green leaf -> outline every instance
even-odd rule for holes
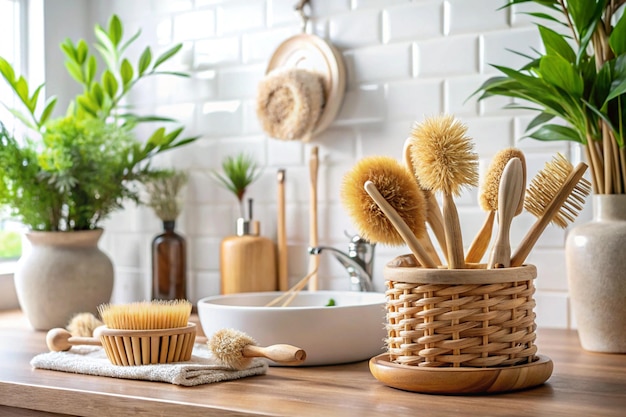
[[[82,95],[77,97],[76,101],[79,106],[85,111],[94,117],[97,117],[97,115],[99,108],[98,106],[89,95]]]
[[[109,37],[107,32],[99,25],[96,25],[94,29],[94,33],[97,39],[96,47],[105,61],[110,70],[111,69],[115,68],[118,61],[118,57],[116,48]]]
[[[86,83],[83,77],[82,67],[74,61],[72,60],[66,60],[64,64],[69,74],[78,82],[82,84]]]
[[[615,55],[619,56],[626,53],[626,18],[622,17],[617,22],[609,38],[609,44]]]
[[[181,44],[177,44],[159,56],[156,60],[153,66],[153,70],[154,70],[162,64],[171,58],[176,54],[179,52],[183,45]]]
[[[29,90],[27,81],[25,80],[23,76],[20,76],[16,83],[14,85],[14,89],[16,93],[22,102],[28,107],[29,103]]]
[[[610,88],[610,92],[607,97],[605,103],[625,93],[626,93],[626,53],[618,57],[614,60],[613,71],[614,76]]]
[[[123,36],[123,29],[121,21],[117,15],[113,15],[110,19],[109,24],[109,29],[108,34],[111,41],[113,45],[117,46],[121,40]]]
[[[146,47],[142,53],[139,60],[138,67],[138,76],[141,77],[147,69],[151,63],[152,57],[151,51],[149,47]]]
[[[77,44],[76,51],[76,57],[75,59],[78,64],[82,65],[85,61],[87,57],[88,53],[88,46],[86,42],[82,39],[80,39]]]
[[[574,97],[582,97],[584,89],[584,84],[582,79],[569,62],[559,55],[546,55],[541,59],[540,66],[541,76],[547,82],[560,88]]]
[[[178,137],[183,130],[185,128],[181,127],[180,127],[171,132],[164,137],[164,143],[163,145],[167,147],[169,145]]]
[[[0,72],[4,78],[5,78],[8,83],[13,84],[15,79],[15,74],[13,68],[10,63],[6,60],[4,58],[0,57]]]
[[[553,30],[543,26],[539,25],[538,26],[539,31],[546,50],[547,55],[556,55],[560,56],[569,62],[573,64],[576,60],[576,54],[572,48],[565,39],[564,37]]]
[[[147,143],[153,146],[161,146],[164,144],[165,140],[165,129],[166,128],[162,127],[156,130],[151,136],[148,140]]]
[[[105,98],[103,89],[102,88],[100,84],[96,83],[92,86],[90,93],[90,94],[93,99],[98,105],[101,109],[103,107]]]
[[[577,32],[583,34],[590,24],[595,18],[595,8],[597,1],[581,0],[568,0],[567,6]],[[600,3],[605,3],[605,1],[601,0]],[[601,8],[605,8],[603,4]]]
[[[91,55],[88,60],[87,64],[85,68],[85,81],[87,85],[91,85],[96,75],[97,69],[97,61],[95,57],[96,56]]]
[[[39,119],[39,124],[43,126],[50,116],[57,102],[57,97],[52,96],[48,101],[47,101]]]
[[[103,88],[106,94],[111,98],[115,98],[118,90],[119,85],[117,80],[113,74],[110,70],[106,70],[102,77],[102,82]]]
[[[32,94],[29,100],[28,106],[27,106],[31,113],[34,113],[35,109],[37,105],[39,95],[41,91],[44,86],[44,84],[40,84],[35,90]]]
[[[542,126],[531,134],[528,137],[542,141],[572,141],[585,144],[585,140],[578,131],[567,126],[547,124]]]
[[[134,70],[133,67],[129,61],[125,58],[124,58],[121,65],[120,70],[120,74],[122,81],[124,91],[126,88],[133,78],[134,73],[133,75]]]
[[[66,57],[73,61],[77,62],[78,61],[77,56],[77,52],[71,39],[67,38],[60,44],[60,46]]]
[[[529,131],[537,127],[546,123],[554,118],[555,116],[549,113],[545,112],[542,112],[534,118],[528,125],[525,131]]]
[[[5,106],[9,112],[15,116],[18,119],[26,126],[31,129],[37,131],[38,127],[34,124],[30,118],[26,116],[18,110],[9,108]]]

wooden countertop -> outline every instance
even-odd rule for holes
[[[333,366],[297,368],[271,367],[266,375],[193,387],[181,387],[163,383],[124,380],[34,369],[28,364],[33,356],[46,350],[45,333],[32,330],[20,312],[0,312],[0,416],[53,416],[66,415],[89,416],[311,416],[422,416],[437,415],[594,416],[623,416],[626,409],[626,355],[592,353],[581,350],[575,331],[539,329],[537,343],[540,353],[549,356],[554,361],[554,371],[547,383],[534,389],[502,394],[471,396],[448,396],[419,394],[401,391],[381,384],[370,374],[367,362]]]

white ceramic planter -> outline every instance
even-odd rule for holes
[[[46,330],[56,327],[64,327],[74,314],[82,312],[96,312],[97,306],[110,300],[113,287],[114,274],[112,262],[97,246],[103,231],[99,230],[68,232],[31,232],[26,235],[32,246],[31,251],[19,261],[15,276],[15,286],[21,308],[33,327],[38,330]]]
[[[566,246],[566,263],[570,294],[580,340],[583,348],[590,351],[626,353],[626,195],[595,195],[593,199],[594,219],[589,223],[573,228],[567,237]]]

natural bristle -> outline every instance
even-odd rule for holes
[[[215,358],[224,364],[238,370],[246,369],[250,364],[252,359],[244,356],[243,351],[246,346],[251,345],[256,345],[256,341],[245,333],[232,329],[223,329],[215,332],[208,342],[209,349],[211,350]]]
[[[516,148],[507,148],[500,151],[494,155],[486,174],[481,188],[481,192],[479,198],[479,202],[484,211],[497,211],[498,207],[498,193],[500,180],[503,171],[509,160],[513,158],[519,158],[522,164],[523,174],[523,184],[526,184],[526,164],[525,157],[522,151]],[[524,207],[521,205],[518,212]]]
[[[152,301],[147,301],[116,305],[112,304],[104,304],[99,306],[98,310],[104,324],[110,329],[129,330],[148,330],[178,328],[187,326],[191,312],[192,304],[186,300],[175,300],[171,301],[157,300]]]
[[[423,193],[408,170],[393,158],[385,156],[371,156],[361,160],[344,176],[341,193],[342,201],[350,216],[355,223],[362,237],[370,241],[391,245],[401,245],[405,242],[385,215],[364,189],[365,182],[371,180],[384,198],[398,213],[416,237],[420,237],[425,233],[426,205]]]
[[[526,197],[524,205],[525,209],[536,217],[542,216],[548,206],[575,167],[560,153],[551,161],[546,163],[543,169],[532,180],[526,192]],[[552,223],[562,228],[564,228],[575,219],[578,214],[582,209],[586,198],[591,192],[591,183],[583,177],[574,188],[569,197],[562,206],[552,221]]]
[[[411,133],[411,156],[416,174],[421,185],[427,189],[442,192],[447,195],[459,196],[464,186],[478,186],[478,156],[474,151],[473,144],[470,138],[466,135],[467,127],[450,115],[444,115],[425,119],[422,123],[414,126]]]
[[[72,336],[79,337],[90,337],[93,335],[93,331],[98,327],[104,325],[101,321],[91,313],[79,313],[72,317],[66,328]]]

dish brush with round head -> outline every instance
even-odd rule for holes
[[[472,242],[466,254],[465,263],[476,263],[480,262],[487,249],[492,236],[493,225],[498,207],[498,197],[500,180],[505,167],[512,158],[518,158],[522,165],[523,183],[525,188],[526,180],[526,166],[525,155],[520,149],[510,147],[502,150],[496,153],[492,159],[482,184],[481,191],[479,198],[479,203],[482,209],[487,212],[487,216],[482,226]],[[523,193],[515,211],[515,217],[523,211],[524,199]]]
[[[248,368],[251,363],[253,357],[263,357],[284,365],[294,365],[301,364],[306,358],[306,352],[302,349],[291,345],[283,344],[278,344],[265,347],[259,347],[253,338],[242,332],[232,329],[222,329],[214,333],[207,343],[209,348],[217,360],[234,369],[241,370]]]
[[[392,245],[398,245],[407,244],[418,260],[424,267],[435,267],[436,265],[416,238],[426,233],[425,220],[426,207],[423,195],[409,172],[393,158],[384,156],[372,156],[361,159],[344,177],[341,192],[341,196],[343,204],[359,230],[360,235],[371,242]]]
[[[478,185],[478,155],[474,153],[472,140],[466,135],[467,127],[450,115],[443,115],[427,118],[421,123],[414,126],[411,133],[411,158],[415,161],[414,166],[415,172],[420,182],[425,188],[443,193],[443,205],[442,205],[448,264],[449,269],[465,268],[463,242],[457,208],[454,202],[454,197],[459,195],[464,187]]]
[[[524,207],[538,219],[522,240],[511,258],[511,266],[521,266],[549,223],[553,223],[559,227],[564,228],[577,217],[578,213],[582,210],[586,198],[591,192],[591,183],[583,176],[588,167],[585,163],[579,163],[575,168],[560,152],[553,160],[546,163],[544,167],[532,180],[526,192]]]
[[[442,214],[436,199],[431,190],[424,188],[415,174],[414,166],[414,162],[411,157],[410,139],[406,139],[404,144],[403,151],[404,162],[406,167],[409,171],[419,187],[422,191],[426,204],[426,221],[430,226],[440,246],[446,255],[445,250],[446,246],[445,239],[445,234]],[[428,233],[424,233],[424,237],[420,241],[434,261],[439,265],[441,264],[439,257],[433,245]]]
[[[136,365],[185,361],[190,359],[196,332],[196,325],[189,322],[192,306],[190,302],[185,300],[164,301],[159,300],[148,302],[139,302],[118,305],[106,304],[99,306],[98,311],[106,327],[99,328],[101,342],[111,362],[117,365]]]

